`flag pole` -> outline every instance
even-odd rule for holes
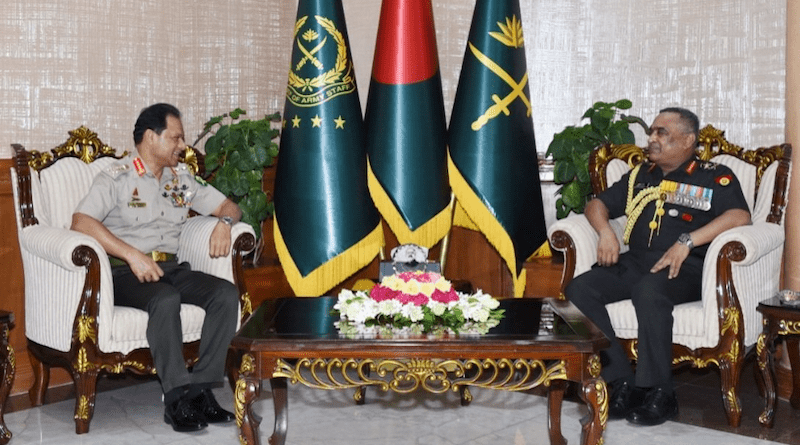
[[[452,233],[452,222],[454,217],[455,209],[455,205],[456,199],[455,194],[451,191],[450,208],[450,218],[451,224],[450,228],[447,233],[442,239],[441,243],[440,260],[439,259],[442,274],[444,277],[446,264],[447,255],[449,251],[449,245],[450,237]]]

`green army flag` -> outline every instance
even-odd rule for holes
[[[288,280],[297,296],[317,296],[326,292],[372,261],[383,246],[383,235],[379,215],[368,193],[363,122],[341,0],[300,0],[294,30],[293,45],[284,112],[284,117],[276,175],[274,232],[277,251]]]
[[[431,0],[383,0],[380,17],[369,93],[365,118],[369,164],[368,178],[371,195],[383,218],[402,244],[412,243],[431,248],[448,233],[451,221],[450,192],[447,176],[446,122]]]
[[[518,0],[477,0],[448,132],[450,184],[458,202],[453,224],[482,232],[504,260],[513,277],[515,296],[522,296],[527,281],[522,263],[547,240],[534,136],[522,26]]]

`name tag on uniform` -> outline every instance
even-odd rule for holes
[[[141,201],[141,200],[138,193],[138,188],[135,188],[132,193],[131,200],[127,203],[128,207],[133,208],[142,208],[147,206],[146,202]]]

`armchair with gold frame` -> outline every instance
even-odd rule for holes
[[[739,378],[746,351],[755,344],[761,331],[761,318],[756,309],[759,302],[772,296],[778,291],[785,234],[783,224],[790,168],[791,146],[787,144],[747,151],[726,141],[723,132],[709,125],[701,130],[697,152],[701,160],[718,162],[731,168],[739,180],[751,211],[752,225],[739,227],[723,232],[710,244],[704,264],[701,301],[677,305],[673,311],[673,367],[688,364],[698,368],[714,365],[720,369],[723,404],[730,426],[739,426],[741,419],[741,406],[738,395]],[[564,268],[561,284],[561,295],[572,278],[590,269],[596,261],[597,235],[584,215],[572,215],[548,227],[548,235],[554,248],[565,253]],[[644,159],[643,149],[633,145],[599,147],[591,155],[589,163],[593,194],[599,193]],[[622,340],[631,359],[636,360],[638,323],[632,303],[628,300],[607,305],[616,336]],[[621,242],[625,216],[611,222]],[[623,253],[628,247],[621,243]]]
[[[100,373],[118,373],[156,374],[146,339],[147,313],[138,309],[115,306],[110,263],[105,251],[93,237],[70,230],[72,214],[97,174],[123,155],[106,145],[89,128],[81,127],[69,132],[70,136],[65,143],[47,152],[29,151],[15,143],[12,183],[20,249],[22,257],[25,283],[25,331],[34,374],[34,382],[28,394],[34,406],[42,405],[49,380],[49,369],[54,366],[67,369],[74,381],[76,396],[75,412],[76,434],[88,433],[94,410],[97,378]],[[208,254],[208,239],[218,219],[211,217],[196,216],[189,219],[182,230],[179,242],[178,261],[189,261],[193,268],[231,281],[238,287],[241,298],[240,305],[243,317],[253,311],[243,277],[243,256],[255,247],[254,231],[248,224],[238,223],[232,229],[232,249],[229,256],[213,259]],[[196,360],[205,311],[196,306],[182,304],[181,313],[185,358],[188,366]],[[184,159],[195,171],[202,168],[198,153],[187,147]]]

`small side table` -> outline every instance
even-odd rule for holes
[[[783,336],[785,341],[790,360],[793,376],[793,389],[790,401],[792,408],[800,408],[800,360],[798,356],[800,337],[800,307],[782,304],[778,296],[760,302],[757,310],[763,314],[763,331],[757,342],[758,365],[764,386],[765,398],[765,407],[763,412],[759,417],[759,421],[764,427],[773,427],[776,401],[776,384],[773,355],[774,351],[774,343],[778,336]]]
[[[4,410],[6,401],[12,386],[15,374],[15,357],[13,348],[9,345],[9,332],[14,322],[14,316],[12,312],[4,311],[0,310],[0,368],[2,371],[2,379],[0,382],[0,445],[5,445],[10,441],[12,434],[6,426],[3,417]]]

